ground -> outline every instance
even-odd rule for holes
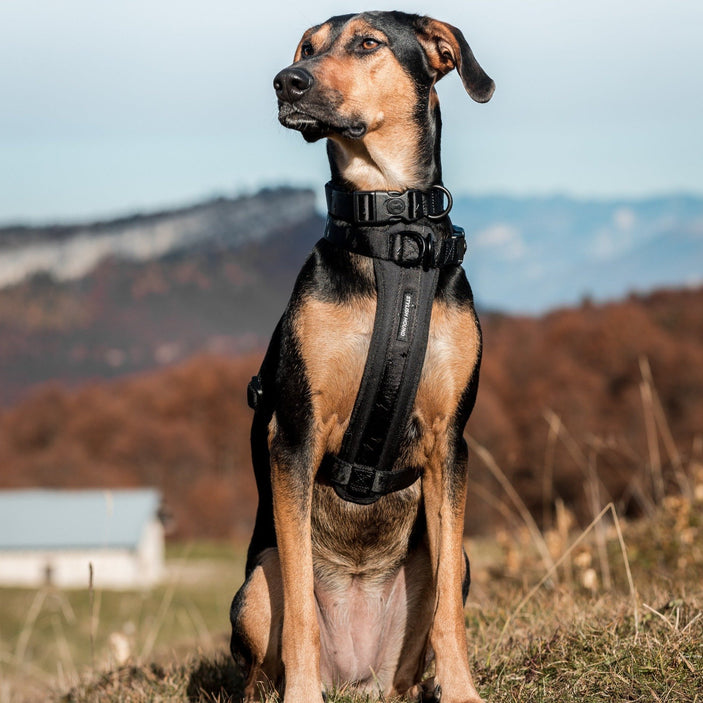
[[[575,529],[568,510],[559,508],[553,529],[538,533],[532,525],[466,543],[473,563],[473,583],[466,610],[471,663],[479,692],[493,703],[536,701],[640,701],[703,702],[703,469],[695,466],[688,492],[675,492],[643,518],[626,523],[610,508],[587,529]],[[230,599],[242,577],[244,550],[229,545],[201,544],[173,546],[168,552],[169,580],[163,587],[147,593],[112,593],[0,590],[0,703],[40,701],[139,703],[149,701],[238,701],[242,678],[227,654],[227,614]],[[330,703],[356,703],[373,700],[342,689],[329,697]],[[271,703],[278,698],[265,691],[262,700]]]

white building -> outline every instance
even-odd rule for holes
[[[63,588],[87,588],[89,584],[89,564],[93,565],[93,583],[95,588],[126,589],[152,587],[161,580],[164,569],[164,532],[158,517],[161,495],[154,489],[122,489],[114,490],[0,490],[0,586],[37,587],[50,584]]]

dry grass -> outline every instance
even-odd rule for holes
[[[602,518],[611,585],[606,591],[595,532],[567,534],[568,546],[557,528],[541,536],[558,566],[551,579],[546,579],[543,558],[527,528],[469,544],[475,577],[466,611],[472,666],[478,689],[486,700],[496,703],[535,701],[659,701],[702,703],[703,697],[703,472],[701,468],[695,498],[667,497],[658,511],[646,519],[621,526],[627,550],[624,556],[610,510]],[[159,664],[134,662],[101,674],[89,673],[59,699],[71,703],[106,701],[133,703],[145,701],[239,701],[241,678],[222,643],[220,648],[165,660]],[[374,699],[344,689],[329,696],[330,703],[365,703]],[[628,578],[628,563],[635,589],[634,601]],[[279,699],[270,693],[261,699],[271,703]]]
[[[496,702],[555,701],[669,701],[677,703],[703,701],[703,664],[701,650],[703,600],[700,595],[688,595],[660,603],[644,616],[636,634],[634,620],[626,603],[615,595],[595,598],[575,598],[573,593],[561,589],[535,599],[496,653],[491,652],[513,602],[509,591],[501,595],[491,610],[470,605],[467,621],[472,650],[472,664],[477,686],[485,699]],[[139,703],[146,701],[238,701],[242,682],[228,655],[222,654],[194,656],[183,662],[173,662],[167,665],[127,666],[90,679],[75,687],[59,700],[75,703],[106,701]],[[330,696],[330,703],[359,703],[377,699],[342,691]],[[264,699],[269,703],[279,699],[270,694]]]

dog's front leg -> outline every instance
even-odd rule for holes
[[[430,637],[430,643],[435,655],[436,669],[436,682],[441,688],[441,703],[480,703],[481,699],[474,686],[470,672],[462,593],[462,582],[465,571],[463,552],[464,507],[466,498],[467,460],[466,446],[462,438],[452,448],[447,433],[435,432],[436,442],[430,462],[423,476],[423,489],[431,559],[435,580],[435,612]]]
[[[285,671],[284,703],[309,703],[322,700],[319,658],[320,636],[315,604],[311,536],[311,513],[313,474],[311,467],[312,455],[309,443],[293,448],[279,437],[271,441],[271,471],[275,525],[283,588],[283,617],[281,655]]]

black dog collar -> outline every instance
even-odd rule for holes
[[[427,191],[411,189],[402,192],[396,191],[348,191],[335,188],[329,181],[325,186],[328,212],[331,217],[341,219],[351,224],[364,225],[386,224],[399,221],[413,222],[426,218],[434,221],[443,219],[451,210],[453,203],[452,195],[445,187],[438,185],[433,186]],[[445,206],[445,196],[448,201]]]

